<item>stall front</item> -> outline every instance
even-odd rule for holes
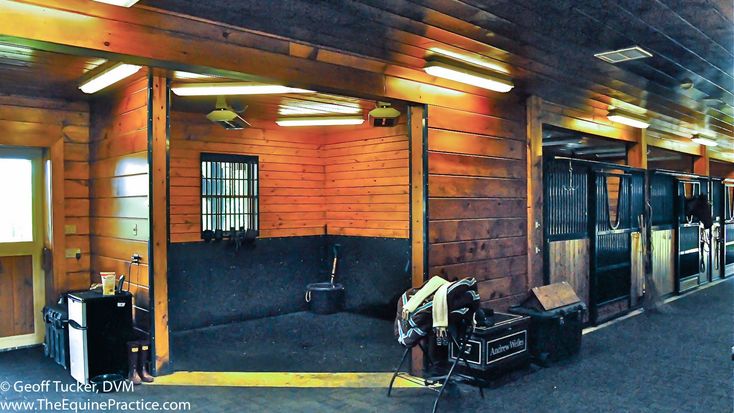
[[[644,171],[624,165],[626,154],[625,144],[570,131],[547,127],[544,142],[544,209],[546,252],[545,259],[546,281],[552,283],[564,281],[569,283],[589,308],[589,322],[597,324],[618,316],[637,306],[644,291],[644,272],[641,227],[644,210]],[[599,156],[618,162],[603,162],[595,160]]]
[[[168,287],[173,368],[177,370],[222,371],[389,371],[397,346],[391,330],[397,297],[411,285],[409,111],[422,110],[399,102],[378,101],[293,89],[289,93],[189,96],[194,91],[215,85],[220,93],[258,85],[211,78],[206,85],[174,76],[170,121],[170,231]],[[234,116],[225,123],[217,119],[224,113]]]

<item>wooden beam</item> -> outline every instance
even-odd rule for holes
[[[639,140],[631,145],[630,144],[627,156],[629,165],[638,168],[647,169],[648,163],[648,141],[646,129],[639,129]]]
[[[274,47],[266,50],[274,41],[273,37],[229,26],[137,8],[126,9],[80,0],[29,0],[0,2],[0,40],[44,50],[71,54],[97,56],[150,66],[223,75],[234,78],[279,82],[286,85],[337,93],[346,93],[366,98],[390,98],[451,107],[477,113],[486,113],[496,99],[434,85],[444,81],[436,80],[426,83],[419,78],[408,78],[404,75],[387,75],[393,65],[387,65],[382,73],[290,55]],[[424,80],[426,75],[416,70]],[[475,88],[479,94],[486,92]]]
[[[543,236],[543,164],[542,160],[543,154],[542,146],[543,132],[542,127],[543,103],[542,99],[536,96],[531,96],[526,102],[527,119],[526,123],[527,133],[527,174],[528,178],[527,187],[527,257],[528,261],[527,288],[543,285],[544,278],[543,261],[543,249],[544,245]]]
[[[701,148],[701,156],[694,158],[693,173],[701,175],[708,176],[710,175],[710,171],[709,152],[707,147],[702,145]]]
[[[427,129],[427,110],[425,106],[409,106],[410,151],[411,197],[411,252],[412,274],[412,286],[417,288],[421,286],[427,278],[426,268],[427,206],[426,198],[427,192],[426,165],[427,159],[426,155]],[[411,372],[419,376],[423,369],[424,355],[417,345],[412,352]]]
[[[689,139],[684,139],[680,137],[668,135],[653,130],[647,129],[646,134],[648,146],[651,146],[696,156],[701,156],[701,146],[693,142]]]
[[[154,363],[154,371],[156,375],[169,373],[170,364],[167,270],[168,220],[168,162],[169,136],[168,132],[169,90],[166,77],[159,71],[155,70],[150,74],[149,135],[150,199],[150,224],[149,257],[152,274],[150,281],[152,293],[152,332]]]
[[[723,152],[719,151],[709,150],[708,153],[711,160],[726,162],[734,164],[734,152]]]

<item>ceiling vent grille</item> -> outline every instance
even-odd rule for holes
[[[594,56],[609,63],[614,64],[639,59],[652,57],[652,54],[637,46],[633,47],[595,54]]]

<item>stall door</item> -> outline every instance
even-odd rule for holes
[[[730,276],[734,275],[734,183],[727,183],[724,188],[724,254],[725,276]]]
[[[590,280],[591,322],[600,323],[612,318],[629,309],[631,285],[631,234],[633,230],[633,221],[631,211],[631,175],[619,173],[595,172],[593,176],[593,195],[590,199],[593,213]]]
[[[665,296],[675,292],[675,270],[677,253],[675,238],[677,224],[674,204],[677,189],[674,177],[664,174],[652,173],[649,180],[650,190],[650,216],[652,239],[651,238],[652,276],[653,285],[649,289],[652,295]]]
[[[712,214],[714,223],[710,232],[710,277],[711,281],[718,280],[724,276],[724,262],[725,258],[724,251],[724,227],[723,223],[724,219],[724,185],[722,181],[718,179],[712,179],[710,186],[710,199],[712,206]]]
[[[0,191],[5,199],[0,204],[0,350],[39,343],[43,337],[43,326],[41,320],[41,309],[43,301],[43,279],[40,268],[40,256],[42,245],[42,230],[40,152],[0,150]]]
[[[708,280],[708,257],[706,253],[706,242],[702,241],[707,237],[708,231],[703,231],[698,220],[692,216],[687,216],[685,212],[685,204],[686,200],[706,192],[704,184],[697,180],[677,180],[677,206],[678,224],[677,235],[677,249],[678,253],[676,270],[676,293],[683,293],[697,287]]]
[[[631,240],[631,278],[630,301],[631,307],[636,307],[642,304],[642,299],[647,288],[645,281],[646,266],[645,266],[647,250],[649,246],[643,233],[643,223],[646,222],[645,209],[645,173],[633,173],[631,176],[630,188],[631,192]]]
[[[570,284],[583,302],[589,305],[589,258],[590,240],[588,234],[588,201],[589,167],[569,160],[546,159],[544,163],[544,229],[545,249],[544,266],[546,274],[546,283],[556,283],[564,281]]]

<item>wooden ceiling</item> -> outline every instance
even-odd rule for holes
[[[510,69],[518,89],[573,109],[584,110],[605,110],[609,106],[645,108],[653,119],[651,130],[661,136],[688,138],[694,131],[705,130],[715,135],[722,150],[734,151],[734,25],[730,0],[621,0],[617,1],[523,0],[281,0],[276,3],[247,0],[220,1],[215,8],[208,3],[183,0],[143,0],[138,7],[157,8],[286,37],[321,47],[415,69],[421,69],[427,49],[438,46],[487,57]],[[594,53],[639,45],[653,54],[651,58],[613,65],[594,58]],[[689,81],[694,85],[686,90],[680,85]]]
[[[105,62],[105,59],[67,55],[59,53],[43,51],[8,44],[0,43],[0,90],[5,94],[14,94],[32,96],[54,97],[72,99],[82,99],[85,95],[78,88],[79,82],[85,73]]]

